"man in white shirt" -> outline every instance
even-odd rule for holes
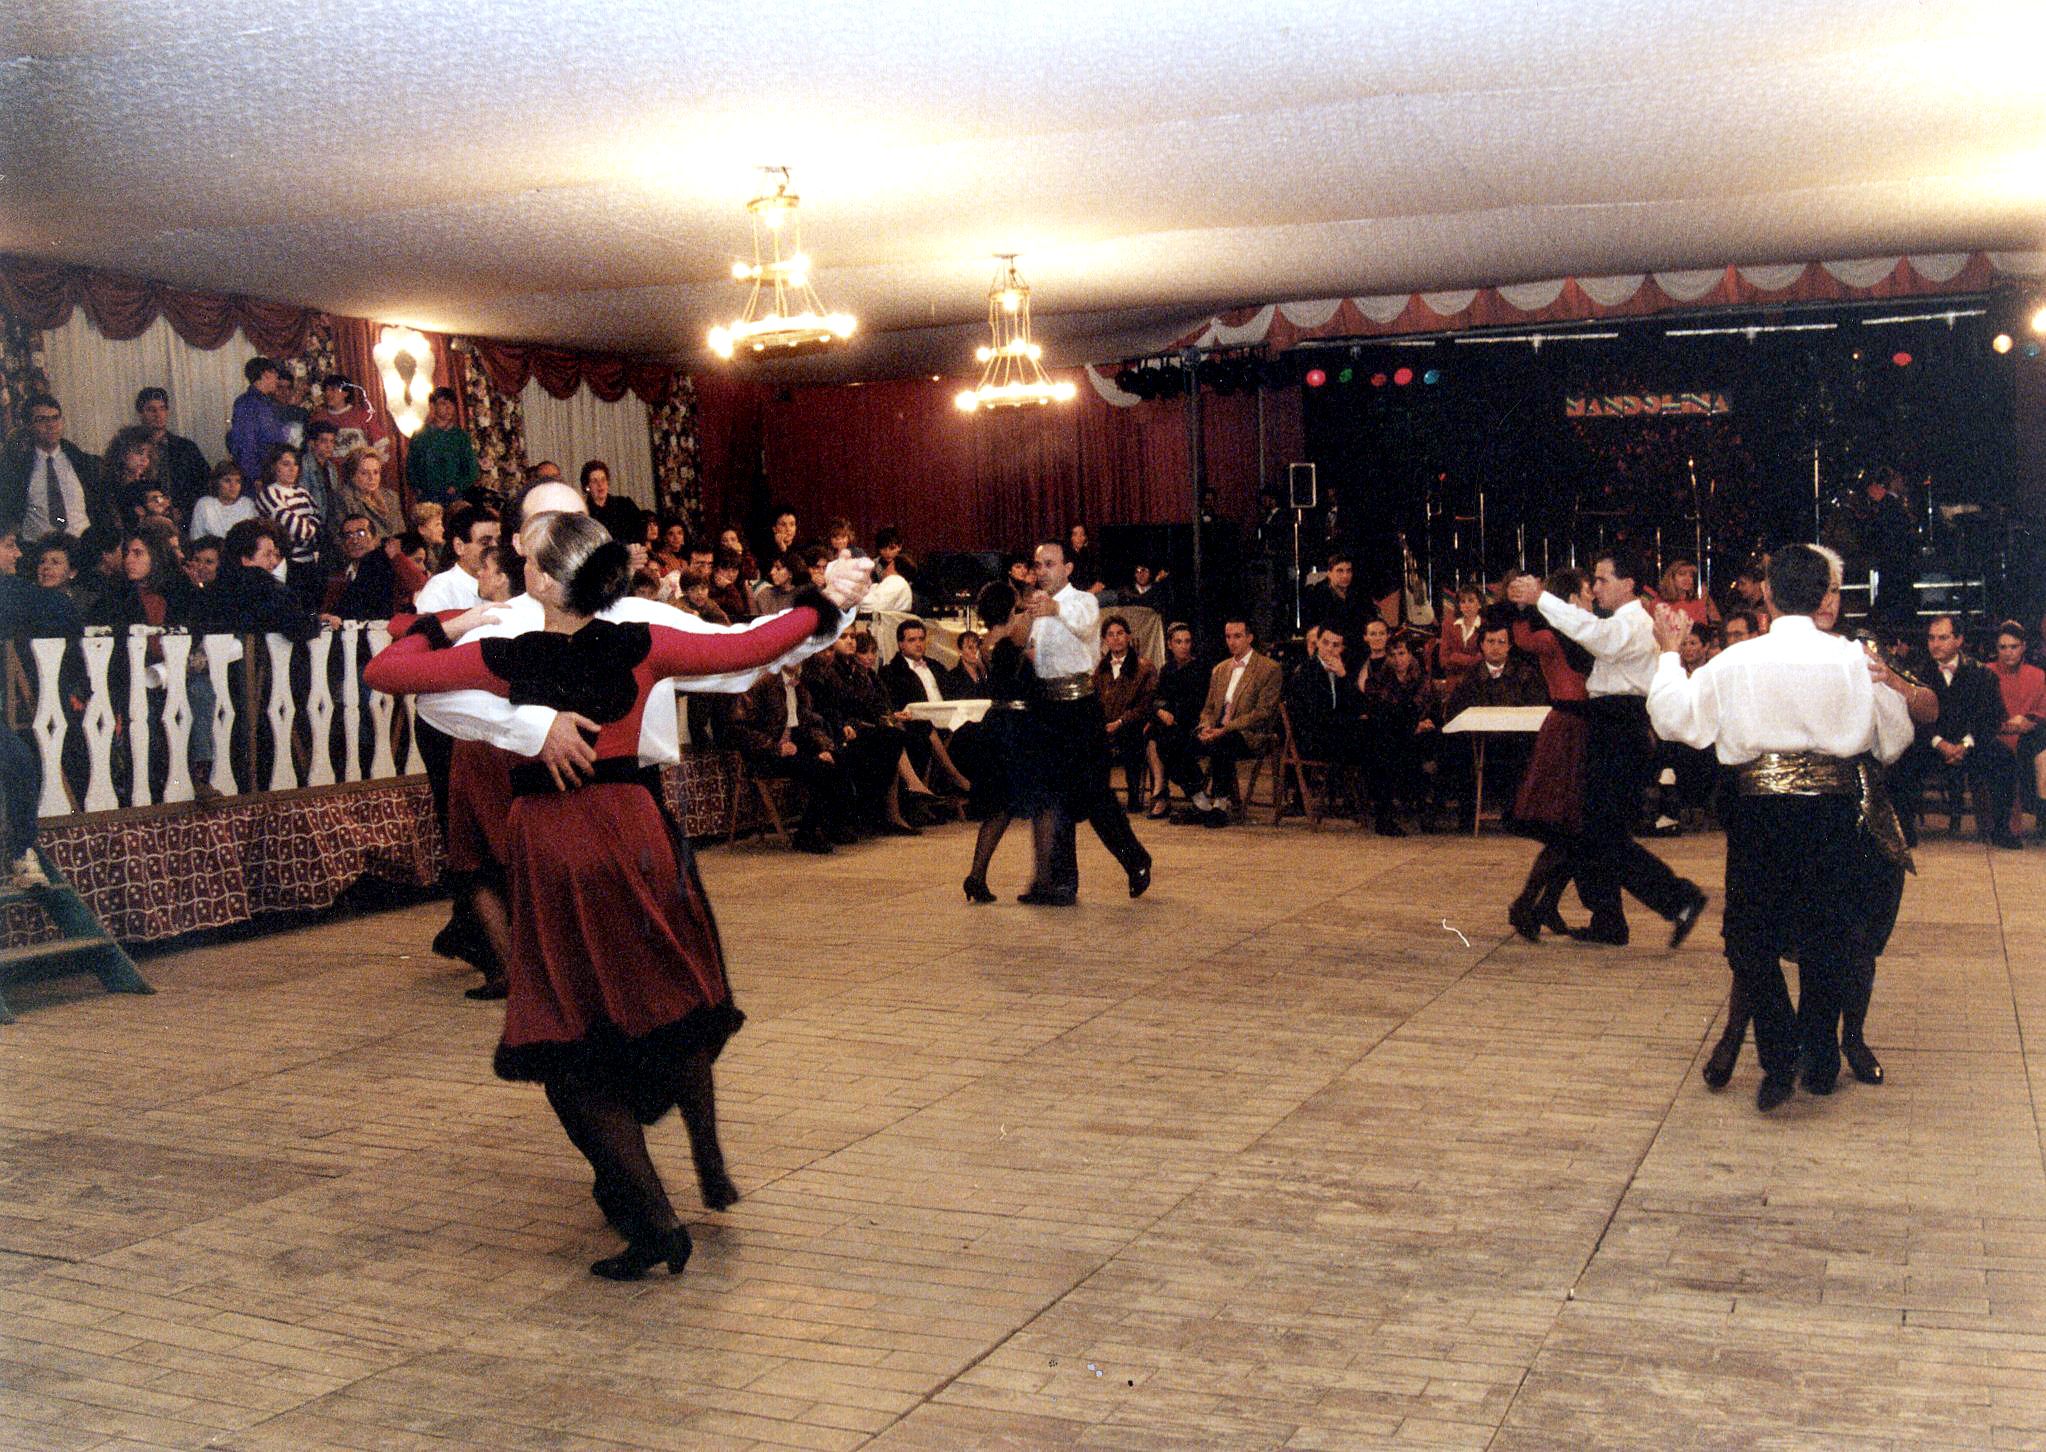
[[[902,575],[899,558],[885,561],[872,567],[876,581],[866,603],[875,611],[906,611],[913,608],[913,592],[908,580]]]
[[[1671,948],[1679,947],[1701,915],[1706,897],[1696,884],[1679,877],[1632,838],[1633,828],[1654,768],[1654,743],[1644,703],[1658,659],[1653,623],[1637,594],[1637,581],[1646,575],[1631,551],[1615,548],[1597,557],[1592,584],[1594,602],[1608,614],[1599,617],[1543,590],[1534,575],[1523,575],[1510,582],[1507,595],[1514,605],[1534,605],[1551,627],[1589,651],[1595,662],[1587,680],[1589,733],[1582,796],[1582,833],[1575,856],[1575,874],[1581,897],[1592,913],[1589,925],[1572,933],[1581,940],[1622,946],[1629,936],[1621,895],[1623,888],[1672,923]]]
[[[1109,753],[1104,716],[1092,679],[1099,652],[1100,608],[1096,596],[1071,585],[1072,565],[1063,542],[1048,542],[1036,548],[1034,573],[1042,593],[1014,616],[1010,638],[1020,646],[1028,643],[1040,690],[1031,708],[1044,735],[1047,785],[1060,804],[1032,824],[1037,867],[1034,882],[1018,901],[1038,905],[1067,906],[1077,901],[1078,875],[1074,835],[1076,821],[1084,817],[1127,874],[1130,896],[1141,896],[1151,881],[1151,858],[1134,835],[1109,786]]]
[[[415,605],[419,614],[466,609],[480,602],[478,578],[486,551],[499,541],[502,520],[494,508],[458,505],[448,520],[446,535],[455,560],[449,568],[431,577],[417,594]]]
[[[1764,1074],[1756,1105],[1766,1112],[1792,1095],[1801,1058],[1806,1089],[1830,1093],[1841,1065],[1836,1026],[1855,953],[1863,907],[1862,786],[1858,758],[1894,762],[1912,742],[1913,726],[1902,695],[1878,686],[1875,666],[1854,642],[1823,634],[1813,619],[1838,595],[1825,555],[1809,545],[1779,548],[1770,559],[1765,587],[1775,619],[1771,631],[1686,673],[1677,649],[1692,622],[1666,606],[1653,626],[1660,653],[1648,696],[1649,717],[1663,738],[1714,751],[1736,780],[1729,806],[1724,934],[1726,956],[1753,1018]],[[1780,965],[1786,955],[1800,961],[1800,1004],[1793,1012]]]

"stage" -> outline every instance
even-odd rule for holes
[[[1212,831],[1139,826],[1158,861],[1156,886],[1136,903],[1091,837],[1082,847],[1083,905],[1063,913],[1017,907],[1028,841],[1014,832],[994,861],[999,905],[968,908],[957,890],[973,834],[959,825],[815,858],[757,849],[702,854],[748,1023],[719,1066],[727,1152],[745,1200],[721,1216],[696,1208],[683,1134],[671,1118],[652,1138],[699,1248],[683,1277],[616,1286],[583,1269],[614,1246],[588,1197],[589,1179],[534,1090],[490,1078],[498,1008],[460,997],[474,977],[426,948],[444,913],[434,904],[147,957],[155,997],[106,997],[86,982],[23,989],[0,1041],[7,1171],[0,1183],[0,1445],[41,1447],[424,1448],[1231,1448],[2032,1445],[2046,1438],[2046,1172],[2033,1089],[2046,1036],[2046,855],[1929,839],[1879,982],[1870,1031],[1890,1078],[1757,1116],[1752,1052],[1720,1096],[1697,1078],[1724,1004],[1717,903],[1681,952],[1636,912],[1636,946],[1618,951],[1512,937],[1502,907],[1532,851],[1511,836],[1383,838],[1293,825]],[[1656,844],[1678,867],[1716,884],[1722,839],[1710,834]]]

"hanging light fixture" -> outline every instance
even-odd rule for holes
[[[1041,362],[1042,349],[1031,337],[1029,291],[1015,265],[1015,254],[997,254],[998,266],[989,294],[989,322],[993,342],[978,349],[975,356],[984,368],[979,386],[959,392],[954,401],[962,412],[1072,401],[1077,387],[1070,380],[1050,380]]]
[[[396,429],[409,440],[422,427],[429,412],[430,396],[434,388],[432,351],[428,340],[416,329],[393,325],[383,327],[371,354],[381,373],[386,403]]]
[[[798,218],[799,198],[789,190],[790,176],[786,167],[761,168],[778,179],[772,192],[754,198],[746,205],[752,220],[753,261],[735,261],[731,271],[735,281],[752,283],[744,312],[730,324],[711,329],[708,344],[721,358],[731,359],[737,351],[795,350],[826,345],[849,338],[857,325],[854,317],[845,313],[826,313],[809,281],[811,259],[802,251]]]

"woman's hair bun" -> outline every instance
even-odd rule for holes
[[[607,538],[595,547],[575,568],[570,578],[564,582],[566,607],[575,615],[596,616],[624,596],[629,589],[631,578],[631,561],[625,546]]]

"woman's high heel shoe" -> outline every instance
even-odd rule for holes
[[[648,1241],[629,1244],[620,1254],[594,1262],[590,1267],[591,1274],[617,1281],[638,1280],[654,1265],[665,1262],[670,1275],[680,1274],[694,1250],[687,1226],[678,1225]]]
[[[980,904],[995,902],[997,897],[989,888],[984,879],[978,876],[968,876],[963,882],[963,890],[969,902]]]

